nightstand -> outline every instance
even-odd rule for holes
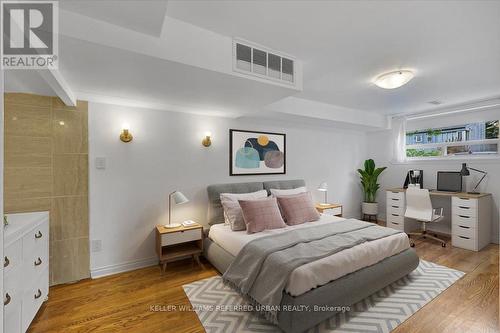
[[[330,204],[326,205],[320,204],[316,204],[315,207],[319,213],[327,214],[328,215],[332,215],[340,217],[342,217],[343,211],[343,206],[340,204]]]
[[[158,255],[160,263],[162,264],[162,271],[166,271],[167,262],[183,257],[192,256],[193,260],[200,264],[199,257],[203,250],[203,228],[199,223],[188,227],[181,226],[177,228],[166,228],[162,225],[156,225],[156,251]]]

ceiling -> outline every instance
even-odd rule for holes
[[[381,115],[416,112],[436,108],[428,101],[439,100],[445,102],[440,107],[486,99],[500,96],[500,2],[495,1],[243,1],[61,1],[60,71],[77,98],[91,99],[95,96],[107,96],[145,102],[181,111],[233,116],[274,112],[268,106],[275,106],[291,97],[322,106],[322,110],[340,110],[361,116],[367,112]],[[170,20],[183,22],[187,32],[191,27],[201,28],[209,36],[225,38],[239,37],[294,56],[303,63],[303,90],[298,91],[222,73],[162,55],[180,48],[180,44],[171,43],[165,36],[178,33],[165,23]],[[36,72],[16,70],[6,72],[6,91],[51,92]],[[402,68],[415,70],[415,78],[403,87],[392,90],[379,89],[371,81],[377,74]],[[72,25],[73,34],[65,34],[64,27],[65,18],[82,17],[82,23]],[[128,38],[132,42],[130,47],[119,47],[112,36],[118,36],[126,43]],[[190,56],[197,51],[187,47],[182,52]],[[149,47],[161,51],[148,53]],[[140,48],[132,45],[147,45]],[[108,44],[105,38],[109,32]]]

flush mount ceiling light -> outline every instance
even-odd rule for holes
[[[374,81],[375,85],[381,88],[388,89],[393,89],[398,88],[409,82],[414,76],[413,72],[409,70],[399,70],[391,72],[387,73],[384,73],[378,76]]]

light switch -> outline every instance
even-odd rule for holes
[[[95,160],[95,165],[96,169],[106,169],[106,158],[104,157],[96,157]]]

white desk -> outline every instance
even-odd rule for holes
[[[462,192],[450,192],[430,191],[430,196],[437,197],[449,198],[451,206],[451,230],[452,246],[475,251],[478,251],[490,243],[491,225],[491,193],[485,193],[473,194]],[[387,226],[399,230],[406,232],[410,232],[420,228],[420,222],[403,217],[406,209],[405,189],[400,188],[386,189],[387,204],[386,217]],[[433,223],[429,223],[430,228]]]

